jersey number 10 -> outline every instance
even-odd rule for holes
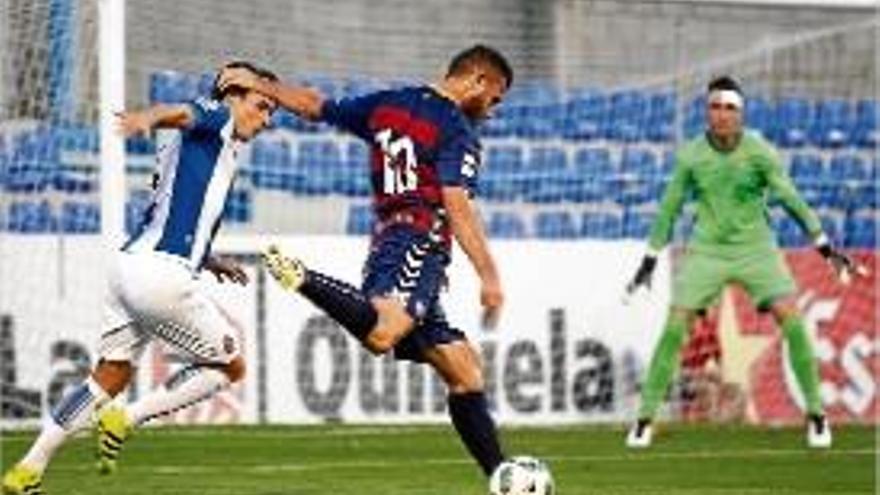
[[[385,129],[376,134],[375,138],[381,149],[383,156],[383,192],[390,195],[401,194],[415,190],[418,185],[418,177],[416,172],[417,162],[414,144],[408,136],[401,136],[394,139],[392,129]]]

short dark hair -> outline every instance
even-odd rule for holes
[[[243,68],[253,73],[262,78],[274,81],[278,80],[277,75],[271,71],[267,69],[259,67],[250,62],[244,61],[234,61],[224,64],[223,69],[232,68]],[[248,91],[246,89],[238,86],[231,86],[221,90],[219,86],[220,77],[222,68],[215,76],[212,86],[211,93],[211,98],[215,100],[221,100],[230,95],[235,95],[239,96],[244,94]]]
[[[729,90],[737,92],[742,96],[743,94],[740,84],[730,75],[722,75],[717,77],[716,77],[710,81],[707,87],[707,91],[710,92],[718,90]]]
[[[477,44],[457,54],[451,61],[447,70],[447,77],[457,75],[461,75],[475,67],[481,65],[486,65],[498,71],[504,76],[508,88],[512,85],[514,75],[510,64],[507,60],[498,50],[482,44]]]

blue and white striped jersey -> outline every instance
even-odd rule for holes
[[[190,103],[194,118],[191,126],[180,131],[172,143],[162,147],[157,154],[157,169],[159,176],[151,202],[134,235],[128,240],[123,249],[129,252],[158,252],[179,257],[193,270],[199,269],[210,252],[210,246],[219,227],[225,203],[237,172],[237,157],[244,142],[233,137],[233,121],[228,106],[213,100],[199,99]]]

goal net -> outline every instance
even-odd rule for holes
[[[125,3],[125,93],[127,108],[185,101],[208,93],[216,69],[226,61],[247,59],[335,98],[357,96],[376,89],[436,81],[453,55],[476,42],[492,45],[509,57],[516,72],[514,86],[492,119],[481,126],[483,149],[478,205],[507,283],[508,309],[500,332],[480,332],[474,277],[461,253],[456,255],[447,309],[482,351],[492,404],[503,422],[623,421],[633,417],[642,375],[663,322],[673,267],[694,221],[688,208],[678,221],[674,245],[651,294],[625,308],[618,299],[641,254],[678,146],[704,129],[704,87],[714,75],[732,74],[747,92],[746,122],[779,147],[788,171],[834,241],[872,267],[877,253],[877,20],[860,8],[788,6],[608,0],[557,2],[490,0],[341,2],[158,0]],[[0,335],[3,425],[37,419],[95,363],[103,286],[100,274],[107,247],[102,241],[101,198],[119,192],[102,189],[99,179],[98,1],[9,0],[0,4]],[[253,255],[270,239],[296,251],[320,268],[356,283],[372,223],[366,145],[351,137],[279,110],[270,129],[259,136],[243,155],[240,175],[227,203],[217,250],[240,257],[255,281],[245,289],[205,285],[249,330],[243,337],[251,370],[245,384],[217,401],[175,417],[174,421],[318,422],[325,421],[411,422],[444,420],[442,386],[423,368],[371,358],[312,307],[283,295],[260,270]],[[694,327],[663,414],[675,420],[740,420],[767,423],[799,421],[802,406],[777,329],[733,288]],[[821,364],[823,399],[835,421],[872,421],[877,411],[876,296],[873,277],[846,288],[837,287],[795,223],[775,204],[769,214],[801,290],[798,296]],[[149,203],[155,152],[165,132],[125,142],[125,195],[118,205],[130,232]],[[157,385],[182,358],[159,344],[149,351],[129,398]]]

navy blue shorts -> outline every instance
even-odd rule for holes
[[[445,270],[449,260],[449,255],[433,245],[426,234],[416,232],[407,227],[396,227],[384,233],[374,242],[364,268],[364,280],[362,289],[367,297],[384,296],[394,296],[405,302],[406,310],[415,320],[415,328],[394,347],[395,358],[423,362],[423,352],[438,345],[466,339],[464,333],[449,325],[439,299],[439,293],[445,284]]]

